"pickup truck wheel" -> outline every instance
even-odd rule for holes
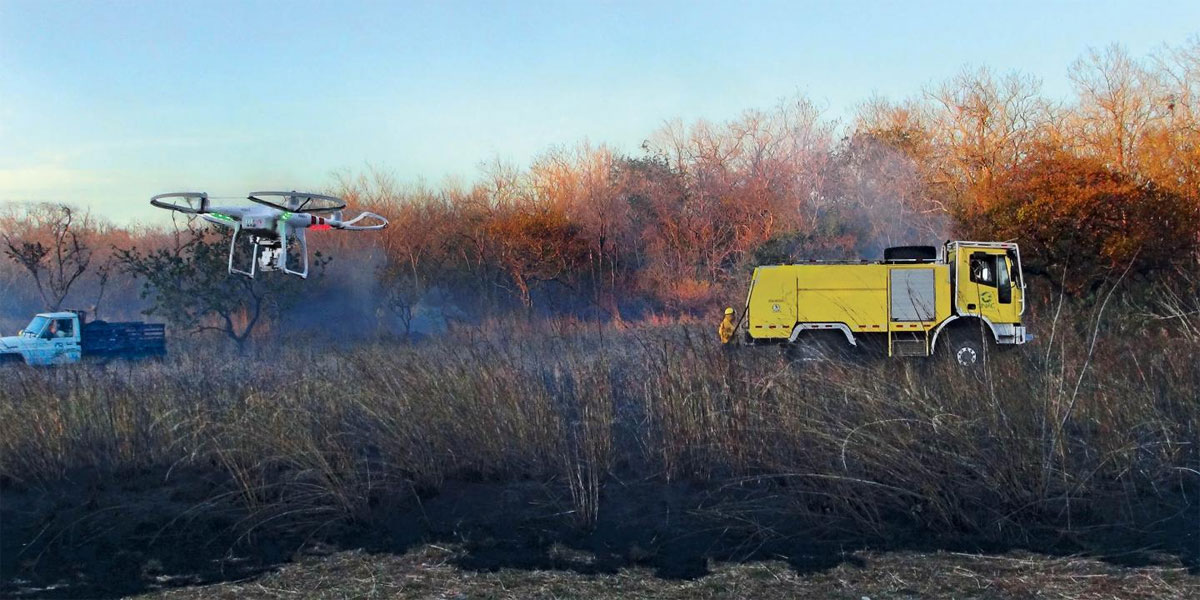
[[[987,360],[987,349],[978,331],[964,330],[951,332],[945,347],[946,354],[951,362],[962,369],[973,369],[982,366]]]

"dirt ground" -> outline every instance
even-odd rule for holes
[[[836,567],[809,572],[798,571],[783,561],[711,564],[709,575],[693,579],[660,578],[649,568],[622,568],[607,573],[583,574],[567,566],[560,570],[529,570],[505,568],[493,571],[477,571],[457,566],[463,557],[462,549],[428,544],[404,555],[372,554],[356,551],[306,557],[271,573],[243,581],[150,593],[139,598],[182,600],[208,598],[393,598],[398,599],[559,598],[826,598],[847,600],[921,598],[992,599],[1009,598],[1080,599],[1140,598],[1144,599],[1200,598],[1200,577],[1179,564],[1121,568],[1098,560],[1021,553],[982,555],[959,553],[858,552],[845,555]],[[595,557],[563,548],[551,548],[565,564],[585,565]]]

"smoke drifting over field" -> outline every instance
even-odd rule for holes
[[[853,221],[857,236],[853,253],[865,258],[880,258],[886,247],[912,245],[937,245],[953,236],[953,222],[936,196],[940,193],[922,176],[921,167],[913,158],[873,137],[864,137],[844,147],[845,160],[838,163],[834,176],[830,178],[827,197],[836,199],[828,209],[835,212],[844,209],[846,218]]]

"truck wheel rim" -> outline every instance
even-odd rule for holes
[[[970,366],[976,364],[978,356],[975,350],[969,347],[963,347],[958,349],[956,355],[956,359],[961,366]]]

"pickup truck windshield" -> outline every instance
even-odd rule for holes
[[[24,329],[23,336],[26,337],[36,337],[41,334],[49,321],[48,317],[40,316],[35,316],[28,326]]]

